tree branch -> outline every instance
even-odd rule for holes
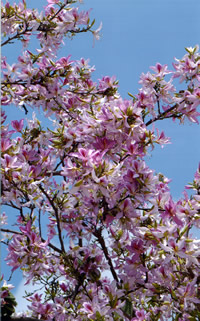
[[[109,255],[108,250],[105,243],[104,238],[103,238],[101,233],[101,229],[96,229],[94,233],[93,234],[98,240],[98,241],[100,244],[104,254],[107,260],[110,267],[110,270],[113,276],[114,280],[118,283],[119,283],[118,277],[114,268],[113,265],[112,261]]]
[[[168,113],[172,111],[179,106],[176,104],[175,105],[163,112],[157,115],[158,116],[154,118],[149,120],[145,125],[148,126],[154,122],[158,120],[160,120],[164,119],[164,118],[167,114]],[[170,115],[170,117],[173,117],[173,115]]]
[[[2,47],[7,44],[10,43],[11,43],[12,40],[16,39],[20,39],[21,36],[26,34],[27,32],[31,32],[32,30],[33,29],[28,29],[27,25],[24,31],[23,29],[21,32],[17,32],[14,36],[10,37],[1,44],[1,48]]]
[[[51,22],[62,10],[63,10],[66,5],[70,3],[68,0],[67,2],[62,5],[58,10],[50,19]]]
[[[42,321],[42,319],[33,318],[29,317],[12,317],[2,316],[1,319],[3,321]]]
[[[16,231],[8,229],[0,228],[0,231],[3,232],[15,234],[22,235],[24,234],[21,232]]]
[[[46,196],[52,207],[54,211],[56,218],[57,223],[58,235],[61,247],[63,253],[65,253],[65,249],[62,237],[62,234],[60,224],[58,212],[58,210],[55,205],[53,201],[49,196],[48,194],[44,189],[41,184],[39,185],[38,185],[43,194]]]
[[[16,231],[8,229],[0,228],[0,231],[3,232],[15,234],[22,235],[24,234],[21,232]],[[62,253],[64,252],[58,248],[51,243],[47,243],[49,244],[47,245],[55,251],[61,254]],[[42,243],[43,242],[45,242],[47,241],[43,238],[41,238]]]

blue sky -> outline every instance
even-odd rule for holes
[[[96,20],[96,28],[101,22],[103,23],[102,36],[100,41],[96,42],[94,48],[92,34],[81,34],[72,40],[66,40],[65,44],[58,56],[67,56],[71,54],[73,59],[90,58],[90,64],[96,66],[96,71],[94,74],[94,80],[106,75],[110,76],[115,75],[119,82],[119,92],[123,98],[128,98],[128,92],[136,95],[140,86],[138,83],[140,74],[149,70],[149,66],[155,65],[158,62],[169,65],[171,70],[174,57],[181,58],[185,53],[184,47],[194,46],[200,42],[199,38],[200,22],[199,18],[200,4],[199,0],[100,0],[84,0],[84,5],[79,5],[80,9],[86,9],[93,8],[90,16]],[[170,184],[172,193],[175,199],[180,197],[185,184],[192,180],[200,159],[199,141],[200,129],[199,125],[187,123],[183,126],[168,120],[156,124],[160,129],[164,130],[167,136],[171,137],[172,145],[166,145],[163,150],[159,147],[154,150],[152,154],[148,156],[147,161],[150,167],[172,179]],[[14,62],[16,58],[13,54],[13,44],[2,50],[2,54],[8,56],[10,61]],[[47,3],[45,0],[27,0],[28,6],[40,8]],[[20,284],[15,275],[11,281],[16,285]],[[24,115],[16,113],[16,118],[22,118]],[[31,48],[34,52],[34,42]],[[7,275],[3,270],[5,266],[3,265],[2,272]],[[17,49],[19,45],[14,45]],[[4,246],[2,249],[4,254]]]

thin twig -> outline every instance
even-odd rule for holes
[[[39,209],[38,219],[39,231],[40,238],[42,239],[42,235],[41,222],[41,209]]]
[[[0,228],[0,231],[3,232],[14,234],[23,235],[23,233],[21,232],[16,231],[8,229]],[[48,246],[55,251],[61,254],[64,252],[58,248],[51,243],[48,243]],[[46,242],[46,240],[42,238],[41,239],[42,242]]]
[[[165,119],[163,118],[167,115],[166,114],[172,111],[179,106],[176,104],[175,105],[171,107],[165,111],[161,113],[156,117],[152,119],[151,119],[148,121],[147,122],[145,125],[148,126],[154,122],[158,120],[160,120]],[[172,117],[174,117],[173,114]]]
[[[0,231],[3,232],[15,234],[22,235],[24,234],[21,232],[16,231],[8,229],[0,228]]]
[[[57,223],[58,235],[61,247],[63,253],[65,253],[65,249],[62,237],[62,234],[60,224],[58,212],[58,210],[55,205],[53,201],[48,194],[44,189],[41,184],[39,185],[38,185],[40,189],[47,198],[51,205],[54,211],[56,218]]]
[[[161,114],[160,107],[160,101],[158,97],[157,98],[157,102],[158,112],[159,116]]]
[[[2,319],[0,320],[5,321],[43,321],[43,319],[39,319],[30,317],[14,317],[2,316]]]
[[[11,42],[12,40],[16,39],[20,39],[20,37],[28,32],[31,32],[32,30],[33,29],[28,29],[27,25],[24,31],[23,29],[21,32],[17,32],[14,36],[10,37],[1,44],[1,48],[2,47],[7,44]]]
[[[58,10],[49,20],[52,21],[64,8],[68,3],[68,0],[67,3],[63,4]]]
[[[104,254],[108,262],[110,269],[111,272],[115,281],[118,283],[119,283],[118,277],[114,268],[113,265],[112,261],[109,255],[108,250],[105,243],[104,238],[103,238],[101,233],[101,229],[96,229],[94,233],[93,234],[98,240],[99,244],[100,244]]]

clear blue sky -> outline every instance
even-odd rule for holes
[[[194,46],[200,43],[199,39],[200,21],[199,17],[200,7],[200,0],[100,0],[84,0],[84,5],[79,5],[80,9],[87,9],[92,8],[91,17],[96,19],[96,27],[98,27],[101,21],[103,23],[102,36],[101,40],[95,43],[95,47],[92,46],[93,42],[91,34],[81,34],[72,40],[66,40],[66,44],[60,52],[60,56],[67,56],[71,54],[73,59],[86,58],[90,58],[90,64],[96,66],[96,71],[93,78],[97,79],[107,75],[111,76],[114,74],[119,81],[119,91],[123,98],[128,98],[127,93],[137,94],[140,85],[138,84],[140,73],[149,71],[149,66],[155,65],[158,62],[169,65],[171,70],[174,57],[181,58],[185,53],[184,47]],[[199,141],[200,133],[200,127],[195,124],[191,125],[187,123],[185,126],[175,124],[171,121],[163,121],[157,124],[159,128],[165,130],[166,135],[171,137],[172,144],[165,147],[164,149],[156,148],[152,155],[147,161],[150,167],[172,179],[171,188],[172,194],[176,199],[180,197],[185,184],[192,180],[200,159]],[[40,8],[47,3],[45,0],[27,0],[28,6]],[[2,54],[9,56],[10,61],[15,59],[13,55],[13,47],[11,46],[4,49]],[[21,118],[16,113],[16,118]],[[31,48],[34,50],[34,43]]]

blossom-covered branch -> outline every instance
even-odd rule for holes
[[[18,269],[22,270],[27,284],[40,284],[42,292],[27,293],[28,311],[22,318],[58,321],[106,321],[179,320],[186,321],[200,318],[199,310],[200,300],[200,240],[191,236],[191,228],[200,228],[200,166],[196,171],[193,182],[187,185],[181,198],[174,201],[169,188],[169,179],[149,168],[146,157],[156,144],[163,145],[170,143],[170,139],[155,127],[158,120],[166,121],[179,120],[182,124],[186,119],[193,123],[199,123],[200,85],[200,54],[197,46],[187,49],[182,59],[176,59],[172,70],[168,71],[168,66],[158,63],[140,78],[141,89],[128,100],[123,99],[118,92],[118,82],[115,77],[105,76],[94,82],[94,69],[84,57],[77,61],[70,56],[58,58],[59,49],[65,37],[76,33],[91,32],[94,38],[98,40],[101,26],[93,31],[94,22],[90,22],[89,12],[78,11],[73,1],[48,0],[44,12],[40,13],[34,9],[28,9],[25,0],[20,3],[12,5],[7,2],[2,5],[2,27],[4,48],[18,38],[24,47],[14,63],[9,65],[5,54],[2,58],[2,81],[1,154],[2,202],[6,212],[1,215],[3,244],[7,245],[8,253],[6,260],[13,272]],[[3,304],[6,318],[18,318],[14,313],[15,302],[5,288]],[[23,109],[28,118],[16,118],[9,122],[6,118],[7,109],[11,104]],[[16,216],[15,229],[5,225],[11,214],[10,209],[15,210]],[[34,52],[30,51],[28,45],[36,35],[40,47]],[[180,91],[175,88],[175,78],[179,79],[183,86]],[[8,309],[9,298],[13,306]]]

